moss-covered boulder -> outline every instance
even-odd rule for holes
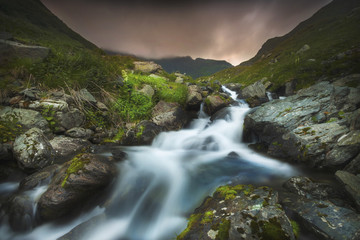
[[[278,194],[268,187],[263,187],[255,188],[250,185],[238,185],[236,186],[223,186],[218,188],[213,195],[213,197],[208,197],[203,203],[190,217],[187,228],[177,237],[178,240],[185,239],[206,239],[210,240],[241,239],[264,239],[268,240],[295,239],[292,224],[285,214],[280,205],[277,204],[278,200]]]
[[[36,128],[33,128],[17,137],[13,145],[13,150],[15,158],[20,168],[24,170],[31,171],[37,170],[45,167],[52,164],[54,160],[55,153],[49,141],[40,129]]]
[[[42,220],[50,220],[58,218],[73,212],[77,210],[81,210],[81,207],[85,206],[91,195],[92,200],[101,193],[112,181],[116,174],[116,167],[113,162],[106,159],[100,159],[91,154],[79,154],[70,161],[63,164],[62,168],[54,177],[46,192],[41,197],[38,203],[38,214]]]
[[[211,116],[212,115],[223,108],[229,106],[231,100],[225,98],[219,95],[209,95],[205,100],[204,110],[207,114]]]

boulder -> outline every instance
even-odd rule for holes
[[[68,105],[66,101],[60,100],[45,99],[43,100],[30,102],[28,106],[29,109],[37,110],[50,109],[53,111],[62,111],[68,109],[69,106]]]
[[[177,130],[182,128],[188,123],[189,119],[186,113],[181,107],[178,103],[171,103],[163,101],[161,101],[153,108],[152,115],[152,121],[156,124],[168,130]]]
[[[40,94],[41,96],[41,91],[35,87],[30,87],[32,88],[27,88],[21,91],[20,94],[24,96],[23,97],[27,100],[33,101],[35,100],[39,100],[41,99]],[[22,107],[24,107],[23,105]]]
[[[152,98],[155,93],[154,89],[149,85],[144,85],[142,89],[138,91],[141,93],[150,98]]]
[[[7,214],[9,217],[9,224],[11,228],[15,231],[23,232],[31,230],[33,227],[34,211],[33,200],[29,195],[19,194],[10,198],[7,204],[7,208],[6,210]]]
[[[116,174],[116,167],[113,162],[105,159],[98,159],[95,155],[89,154],[80,154],[62,166],[61,170],[54,176],[53,180],[44,194],[40,198],[38,205],[38,215],[43,220],[50,220],[59,218],[82,208],[91,197],[92,199],[103,192],[103,191],[112,181]]]
[[[0,163],[5,161],[9,161],[13,160],[13,158],[12,145],[10,144],[4,143],[0,143]]]
[[[73,138],[62,136],[58,136],[49,141],[51,142],[50,143],[55,152],[56,159],[66,159],[75,155],[81,151],[84,148],[90,145],[89,141],[85,140],[86,139]]]
[[[300,54],[306,51],[310,50],[310,46],[307,44],[304,45],[304,46],[299,49],[296,53],[296,54]]]
[[[98,102],[97,101],[93,95],[86,89],[83,89],[79,90],[78,94],[79,96],[82,100],[83,101],[87,102],[94,105]]]
[[[162,67],[159,65],[151,61],[150,62],[144,61],[135,61],[134,64],[135,65],[134,70],[146,73],[156,73],[162,70]]]
[[[203,100],[200,87],[196,85],[190,85],[188,88],[188,94],[186,102],[186,108],[190,110],[193,110],[198,111]]]
[[[358,211],[360,211],[360,176],[356,176],[348,172],[338,170],[335,174],[336,177],[339,182],[344,186],[345,190],[352,200],[353,200]]]
[[[36,61],[43,61],[48,55],[50,51],[50,49],[45,47],[37,46],[31,46],[12,41],[0,39],[0,63],[5,63],[15,59],[22,58],[27,58]]]
[[[355,175],[360,174],[360,154],[358,154],[350,163],[345,166],[344,170],[350,173],[355,174]]]
[[[295,237],[291,223],[282,208],[277,204],[278,200],[278,196],[276,192],[269,188],[265,187],[255,188],[251,186],[238,185],[236,186],[225,186],[218,188],[212,197],[208,197],[203,203],[191,216],[187,228],[176,238],[180,240],[185,239],[206,239],[210,240],[221,239],[287,239],[295,239]]]
[[[22,126],[24,131],[28,130],[32,128],[38,128],[45,132],[45,133],[50,132],[50,131],[48,123],[42,116],[39,112],[33,110],[25,109],[14,108],[8,107],[6,107],[0,110],[0,119],[5,119],[8,117],[14,117],[18,119],[18,123]]]
[[[55,164],[53,164],[38,171],[28,176],[21,181],[19,185],[19,189],[23,191],[34,189],[37,186],[44,183],[49,182],[50,182],[51,177],[59,171],[60,167],[59,165]]]
[[[40,129],[36,128],[33,128],[22,134],[16,138],[13,147],[14,156],[17,161],[20,168],[24,170],[37,170],[45,167],[53,163],[55,153],[48,139],[44,135]]]
[[[224,85],[224,86],[232,91],[234,91],[239,94],[243,93],[242,92],[241,89],[242,85],[239,83],[228,83]]]
[[[125,137],[123,141],[123,144],[128,145],[150,145],[155,137],[163,131],[166,130],[162,127],[150,121],[141,121],[136,127],[131,129],[126,132]]]
[[[228,106],[229,105],[229,101],[224,100],[223,98],[217,95],[209,95],[205,100],[204,110],[207,114],[211,116],[212,115],[221,109]]]
[[[93,131],[89,129],[85,129],[80,127],[75,127],[70,129],[65,132],[65,135],[72,138],[79,138],[86,139],[86,140],[90,138],[94,132]]]
[[[85,121],[85,117],[83,113],[79,110],[75,108],[67,112],[58,112],[55,114],[55,118],[60,127],[65,128],[63,129],[67,130],[71,129],[75,127],[79,127],[83,125]]]
[[[263,83],[264,83],[264,80],[259,80],[253,84],[246,87],[242,90],[242,96],[244,99],[251,98],[266,98],[266,89]]]

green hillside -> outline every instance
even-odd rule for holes
[[[224,69],[232,67],[232,65],[225,61],[221,61],[209,59],[196,58],[195,60],[188,56],[186,57],[163,58],[161,59],[153,59],[151,60],[161,65],[164,69],[166,71],[170,73],[178,71],[182,73],[185,73],[193,78],[197,78],[203,76],[208,76]]]
[[[254,58],[235,67],[224,70],[217,73],[206,79],[214,80],[218,80],[224,83],[231,82],[237,82],[248,85],[261,79],[266,78],[273,83],[273,91],[285,83],[296,79],[298,89],[312,84],[321,77],[335,77],[347,74],[360,72],[360,30],[359,26],[360,18],[360,2],[357,0],[335,0],[321,9],[310,18],[300,24],[293,30],[284,36],[271,39],[264,43],[264,44]],[[306,50],[307,46],[311,48]]]
[[[2,89],[15,80],[33,81],[32,84],[39,84],[49,87],[57,87],[66,85],[84,87],[95,88],[94,82],[98,85],[106,85],[119,74],[121,74],[121,70],[132,66],[133,57],[105,56],[103,51],[70,29],[59,19],[54,15],[38,0],[0,0],[0,32],[5,32],[9,33],[13,36],[15,41],[30,45],[35,45],[47,47],[51,49],[50,54],[44,62],[33,62],[26,59],[18,59],[9,63],[0,66],[1,84]]]

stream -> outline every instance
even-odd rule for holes
[[[198,119],[194,120],[189,128],[178,131],[164,132],[157,136],[151,146],[127,147],[119,147],[128,154],[127,159],[117,164],[119,171],[119,175],[108,200],[106,209],[98,206],[68,223],[48,223],[37,227],[27,234],[13,233],[7,225],[5,220],[1,223],[0,232],[1,239],[49,240],[58,238],[65,234],[79,224],[105,212],[106,220],[97,225],[90,231],[83,235],[83,240],[113,240],[117,239],[148,240],[175,239],[187,225],[187,219],[194,209],[200,205],[206,196],[211,195],[218,186],[226,184],[251,184],[258,185],[279,186],[291,176],[299,175],[301,171],[295,167],[286,163],[256,153],[245,144],[241,142],[244,117],[250,108],[242,100],[237,100],[236,106],[229,107],[224,117],[213,121],[201,110]],[[46,184],[28,193],[34,201],[34,209],[36,209],[36,201],[46,189]],[[17,183],[0,184],[0,193],[15,191],[17,187]],[[237,98],[236,93],[224,88],[233,99]],[[107,156],[112,155],[105,151],[102,155]]]

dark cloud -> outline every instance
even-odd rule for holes
[[[193,57],[224,59],[236,64],[248,59],[254,55],[265,41],[269,38],[285,34],[302,21],[309,17],[321,7],[331,1],[327,0],[304,0],[300,1],[282,0],[239,0],[207,1],[203,0],[169,1],[155,0],[151,1],[139,0],[126,1],[106,0],[101,1],[89,0],[42,0],[55,14],[76,31],[100,47],[116,51],[125,52],[147,57],[182,56],[189,55]]]

